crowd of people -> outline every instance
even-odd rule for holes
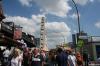
[[[83,66],[83,59],[80,53],[81,52],[77,52],[75,53],[74,51],[70,50],[64,50],[61,48],[56,49],[58,50],[49,50],[51,51],[40,50],[37,48],[32,49],[30,48],[24,47],[26,48],[20,49],[16,48],[12,48],[14,49],[12,50],[8,48],[7,48],[4,50],[0,50],[0,56],[1,66]]]

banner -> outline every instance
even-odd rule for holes
[[[14,39],[17,40],[22,38],[22,27],[15,27],[14,32]]]

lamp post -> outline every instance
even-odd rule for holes
[[[72,0],[73,3],[76,10],[77,17],[78,25],[78,29],[80,35],[80,23],[79,12],[76,4],[74,0]]]
[[[74,0],[72,0],[73,3],[76,11],[77,17],[78,27],[78,31],[79,35],[78,35],[79,37],[81,33],[80,26],[80,21],[79,12],[76,4]],[[77,50],[76,46],[77,46],[75,42],[75,53]],[[78,38],[77,36],[77,41],[76,41],[78,44]],[[81,50],[82,54],[84,53],[82,52]],[[82,49],[83,51],[83,48]]]

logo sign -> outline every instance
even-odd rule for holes
[[[16,28],[14,30],[14,38],[15,40],[23,38],[22,37],[22,28],[20,27]]]

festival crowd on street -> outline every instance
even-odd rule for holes
[[[23,49],[13,48],[14,49],[8,48],[1,50],[0,48],[0,65],[3,66],[84,66],[83,63],[84,60],[86,61],[87,58],[83,59],[83,57],[80,52],[75,52],[71,49],[65,49],[67,50],[60,48],[55,49],[57,50],[44,51],[46,50],[41,50],[37,48],[33,48],[33,49],[25,47]],[[88,66],[88,59],[87,62],[85,64],[85,66]]]

